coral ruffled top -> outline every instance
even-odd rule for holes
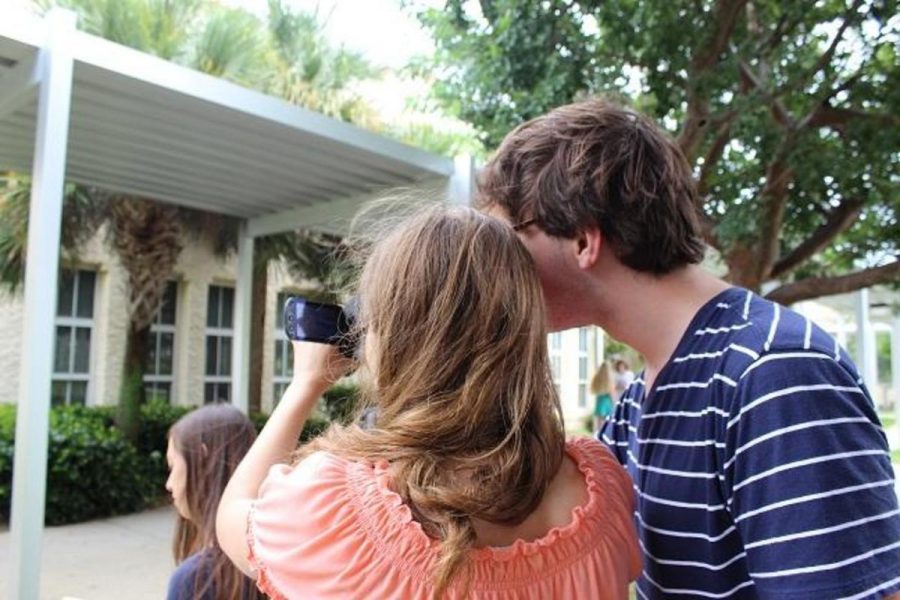
[[[249,515],[250,562],[256,570],[259,589],[274,599],[358,599],[362,598],[430,600],[432,591],[430,574],[439,543],[428,537],[392,488],[387,464],[366,464],[319,451],[295,466],[277,465],[272,468]],[[469,597],[482,600],[571,598],[626,599],[628,584],[640,574],[641,561],[632,519],[634,497],[628,475],[602,444],[589,438],[568,441],[567,450],[584,476],[588,493],[587,503],[573,510],[571,522],[532,542],[520,540],[510,546],[481,548],[472,551],[472,574]]]

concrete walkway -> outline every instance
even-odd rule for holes
[[[40,599],[45,600],[159,600],[165,597],[168,578],[174,568],[171,547],[176,515],[170,506],[137,514],[66,526],[46,528],[44,532]],[[0,598],[8,598],[8,576],[11,559],[10,537],[7,530],[0,534]]]
[[[165,597],[168,578],[174,567],[171,550],[175,519],[174,511],[170,506],[137,514],[66,526],[45,528],[43,543],[41,600],[158,600]],[[7,582],[10,565],[10,535],[0,531],[0,599],[8,597]],[[895,464],[895,472],[900,475],[900,464]],[[900,497],[900,480],[896,490]]]

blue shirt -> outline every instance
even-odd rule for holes
[[[208,579],[211,575],[208,557],[204,552],[198,552],[186,558],[176,569],[170,577],[167,594],[167,600],[194,600],[195,586],[199,577],[201,581]],[[216,600],[215,590],[210,588],[201,596],[202,600]]]
[[[170,577],[167,594],[167,600],[219,600],[221,596],[212,585],[207,585],[212,577],[214,556],[211,551],[201,551],[187,557],[176,569]],[[255,582],[248,579],[239,600],[250,600],[263,597],[256,590]],[[198,591],[203,591],[199,597],[195,597],[196,584],[206,588]]]
[[[886,437],[856,368],[834,339],[804,317],[742,289],[732,288],[717,296],[699,311],[648,393],[641,376],[627,389],[600,435],[631,474],[637,497],[636,519],[645,567],[637,586],[639,598],[831,599],[836,598],[875,599],[900,590],[900,517]]]

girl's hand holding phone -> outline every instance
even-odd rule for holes
[[[353,361],[342,354],[338,347],[330,344],[315,342],[291,340],[294,358],[292,383],[320,387],[323,392],[335,382],[349,372],[353,365]]]

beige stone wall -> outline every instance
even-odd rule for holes
[[[4,373],[0,380],[0,402],[8,403],[15,402],[18,396],[19,375],[21,368],[20,356],[23,350],[22,327],[24,316],[24,308],[21,298],[21,290],[15,296],[6,291],[0,292],[0,338],[3,342],[0,346],[0,372]]]
[[[210,285],[235,287],[236,257],[233,253],[226,258],[217,257],[209,244],[200,242],[186,246],[181,255],[175,270],[178,287],[174,365],[174,403],[192,405],[202,404],[205,366],[205,335],[207,312],[208,289]]]
[[[106,229],[102,228],[86,245],[76,261],[62,257],[62,264],[69,268],[93,270],[97,272],[94,305],[94,326],[91,343],[90,380],[88,387],[88,404],[109,404],[108,398],[115,397],[120,382],[125,343],[125,333],[127,325],[127,299],[124,293],[125,275],[120,263],[105,248]],[[22,287],[14,294],[4,292],[0,298],[0,331],[5,343],[0,355],[0,372],[5,374],[0,383],[0,402],[17,402],[20,375],[24,311],[23,292]],[[53,347],[47,346],[47,352],[53,352]]]
[[[202,403],[205,362],[205,336],[208,289],[210,285],[235,286],[236,258],[233,254],[226,258],[217,257],[208,244],[197,242],[187,246],[181,254],[174,276],[178,284],[174,362],[173,401],[178,404],[193,405]],[[77,262],[63,261],[67,267],[97,271],[88,398],[89,404],[114,404],[117,400],[125,349],[127,326],[127,275],[114,254],[105,246],[106,232],[102,229],[85,247]],[[0,379],[0,402],[13,402],[17,401],[24,311],[22,292],[0,294],[0,334],[5,343],[0,348],[0,371],[6,375]],[[281,265],[271,265],[265,319],[266,324],[262,389],[263,408],[271,409],[273,389],[272,378],[274,346],[275,305],[277,293],[283,290],[296,290],[300,286]]]

